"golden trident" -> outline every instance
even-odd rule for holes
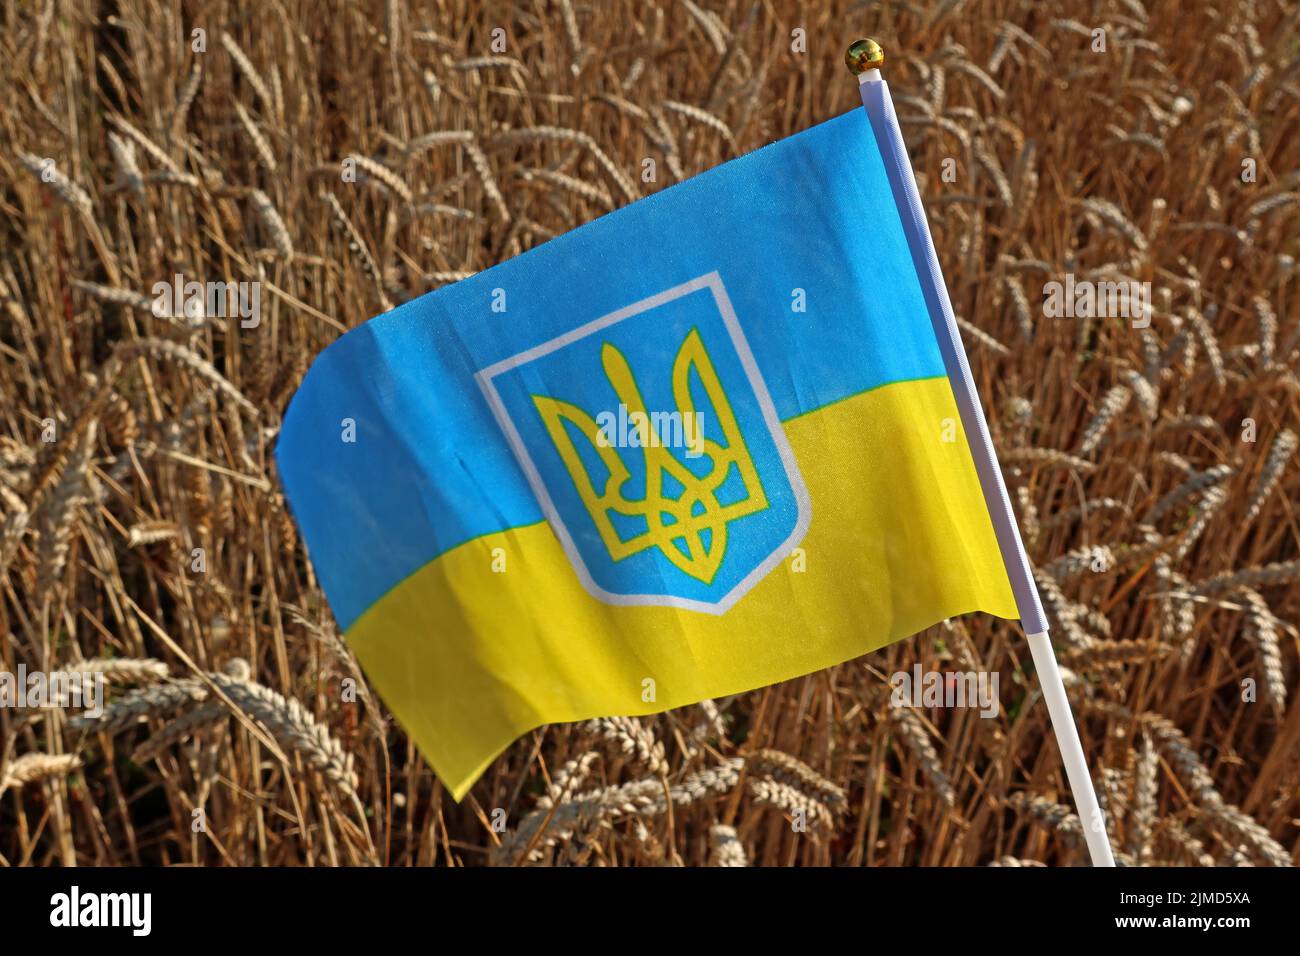
[[[711,583],[726,552],[728,522],[768,508],[765,492],[728,400],[697,329],[689,331],[672,364],[672,391],[684,424],[698,415],[690,389],[690,375],[694,369],[719,421],[725,444],[703,439],[703,453],[713,465],[707,474],[699,478],[652,434],[648,423],[652,420],[625,356],[609,341],[600,350],[605,374],[636,428],[645,462],[645,498],[630,501],[622,491],[632,474],[616,448],[601,440],[601,429],[591,415],[571,403],[545,396],[531,396],[612,559],[618,561],[655,546],[679,569],[706,584]],[[587,439],[609,473],[599,490],[583,464],[566,422]],[[624,541],[612,524],[611,513],[644,519],[648,530]],[[735,467],[745,490],[743,499],[723,505],[716,494]],[[663,476],[668,475],[684,489],[677,498],[665,495]]]

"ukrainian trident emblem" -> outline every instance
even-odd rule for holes
[[[697,329],[692,329],[680,347],[672,367],[672,390],[678,409],[666,412],[648,411],[625,356],[608,341],[601,346],[604,371],[627,414],[633,430],[613,429],[612,412],[603,427],[585,411],[567,402],[539,395],[532,398],[613,560],[618,561],[647,548],[656,548],[678,568],[706,584],[711,583],[727,549],[727,523],[769,507],[762,485],[729,403]],[[702,438],[705,412],[696,409],[689,384],[694,370],[717,416],[723,439],[721,443]],[[630,501],[624,494],[632,476],[617,445],[622,440],[643,455],[644,496]],[[585,467],[567,425],[571,425],[594,447],[603,465],[600,488]],[[744,497],[724,505],[716,493],[734,468],[739,475]],[[700,477],[671,448],[675,436],[681,436],[687,457],[709,456],[710,469]],[[623,540],[610,518],[615,514],[642,519],[647,530]],[[670,496],[668,486],[679,492]]]
[[[805,533],[810,517],[809,499],[783,430],[718,274],[713,273],[604,317],[479,373],[480,382],[546,515],[588,592],[614,604],[663,604],[721,614],[785,558]]]

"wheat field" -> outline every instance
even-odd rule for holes
[[[102,672],[109,701],[103,713],[0,707],[0,865],[1083,865],[1087,855],[1025,643],[1013,623],[968,616],[825,672],[657,716],[542,728],[515,743],[459,804],[452,800],[373,693],[334,624],[281,493],[272,455],[281,414],[312,358],[344,331],[397,304],[501,261],[649,193],[858,105],[842,51],[859,34],[877,37],[952,295],[1041,590],[1116,854],[1125,865],[1290,865],[1300,857],[1300,523],[1297,261],[1300,247],[1300,7],[1280,0],[1082,0],[1057,6],[1020,0],[806,4],[775,0],[519,0],[515,2],[228,2],[4,0],[0,5],[0,601],[0,671]],[[891,707],[889,675],[915,666],[998,673],[1000,713]],[[1047,318],[1042,289],[1065,275],[1151,283],[1150,327],[1114,319]],[[261,284],[261,318],[154,314],[152,286],[175,276]]]

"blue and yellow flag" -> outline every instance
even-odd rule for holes
[[[344,335],[317,359],[288,410],[276,453],[283,481],[325,594],[371,681],[457,799],[495,757],[521,734],[544,723],[655,712],[788,679],[859,656],[951,616],[976,610],[1014,619],[1018,612],[899,206],[868,115],[859,109],[628,206],[489,270],[401,306]]]

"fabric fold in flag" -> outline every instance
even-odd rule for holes
[[[276,455],[286,493],[332,610],[375,687],[457,800],[511,741],[541,724],[660,711],[744,691],[834,665],[971,610],[1015,619],[1017,608],[891,187],[867,115],[859,109],[666,189],[477,275],[416,299],[351,331],[318,356],[286,413]]]

